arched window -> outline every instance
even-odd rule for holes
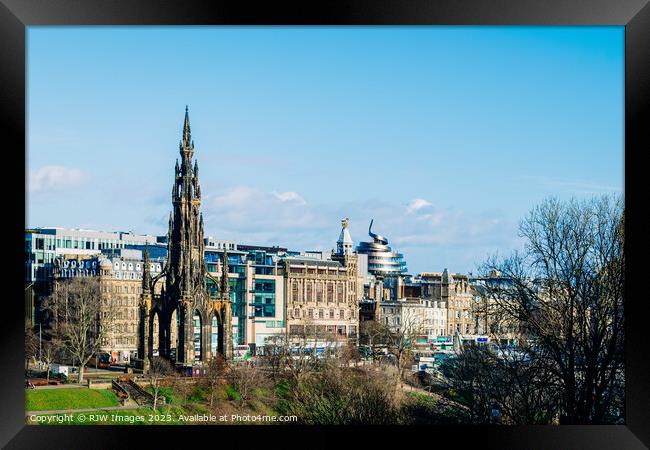
[[[218,351],[218,321],[216,317],[217,316],[212,316],[211,325],[211,350],[213,357]]]
[[[201,320],[200,316],[198,312],[194,312],[193,319],[193,327],[194,349],[194,361],[201,361],[202,342],[201,344]]]

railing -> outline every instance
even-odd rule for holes
[[[154,399],[153,395],[149,393],[131,379],[122,379],[114,380],[113,385],[118,392],[122,392],[128,395],[128,397],[134,400],[139,406],[153,406]],[[165,404],[165,398],[161,396],[158,400],[161,404]]]

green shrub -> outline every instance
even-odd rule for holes
[[[241,397],[241,396],[237,390],[234,386],[228,385],[225,390],[227,398],[230,400],[240,401]]]
[[[280,398],[285,398],[289,392],[290,391],[290,387],[288,382],[286,381],[282,381],[276,384],[276,395]]]
[[[188,398],[189,401],[194,402],[201,402],[206,400],[208,396],[208,391],[207,387],[203,386],[204,385],[197,384],[192,391],[189,397]]]
[[[170,387],[161,387],[160,386],[158,394],[160,398],[161,397],[165,398],[165,402],[168,404],[172,403],[176,401],[173,394],[173,389]],[[153,390],[154,389],[150,388],[150,391],[153,395]]]

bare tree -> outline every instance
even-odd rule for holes
[[[70,353],[74,361],[79,361],[78,382],[83,382],[83,369],[90,359],[97,353],[114,329],[117,309],[113,299],[101,296],[99,286],[99,279],[92,277],[79,277],[55,283],[55,289],[52,295],[45,299],[43,306],[44,311],[49,317],[52,332],[58,335],[65,350]]]
[[[460,354],[443,364],[443,372],[446,376],[441,384],[448,389],[452,389],[455,393],[453,400],[467,407],[467,421],[471,423],[485,423],[494,422],[506,424],[548,424],[553,422],[557,409],[558,386],[544,378],[545,370],[543,358],[531,358],[527,353],[504,346],[492,348],[471,345],[464,348]],[[498,410],[498,416],[494,415],[493,410]]]
[[[400,308],[399,324],[391,327],[390,334],[389,349],[395,355],[400,383],[404,376],[406,368],[410,366],[413,361],[414,345],[421,336],[426,333],[424,319],[424,317],[414,308],[404,306]]]
[[[29,362],[36,360],[38,356],[39,342],[39,336],[31,325],[30,321],[25,320],[25,370],[27,371],[29,368]]]
[[[61,339],[56,332],[53,333],[48,333],[47,338],[42,340],[41,351],[41,361],[45,364],[45,368],[47,373],[46,378],[49,383],[50,370],[53,363],[60,358],[61,351],[64,347]]]
[[[386,348],[390,340],[391,334],[389,329],[386,325],[374,320],[368,320],[360,323],[360,344],[367,345],[371,352],[372,352],[373,360],[375,360],[380,348]]]
[[[272,380],[276,381],[284,371],[288,364],[288,361],[291,357],[289,347],[286,342],[281,336],[265,344],[263,354],[260,358],[261,363],[270,371]]]
[[[289,338],[283,346],[281,354],[286,356],[285,360],[286,364],[285,371],[297,381],[299,381],[305,373],[318,369],[322,364],[326,363],[327,359],[317,354],[316,346],[319,343],[323,344],[328,350],[334,348],[335,338],[332,334],[325,331],[319,331],[319,328],[310,320],[306,320],[298,332],[290,334]]]
[[[161,357],[153,357],[151,360],[150,368],[146,375],[146,377],[151,387],[154,399],[153,406],[154,411],[156,410],[163,381],[168,377],[175,374],[173,367],[169,361]]]
[[[227,362],[221,354],[217,353],[208,363],[207,367],[206,376],[204,377],[204,381],[209,391],[209,396],[210,406],[212,409],[214,402],[214,397],[216,392],[223,384],[226,376],[230,370],[230,368]]]
[[[484,294],[506,322],[519,324],[520,350],[543,362],[540,366],[545,372],[539,377],[560,387],[560,422],[564,424],[610,423],[622,420],[624,376],[624,326],[623,293],[625,269],[624,252],[624,212],[621,198],[602,197],[586,201],[561,202],[551,198],[534,209],[520,225],[521,236],[526,240],[525,251],[503,259],[491,258],[482,268],[487,280]],[[498,281],[487,275],[494,271],[501,273]]]
[[[340,350],[339,355],[339,359],[341,364],[345,366],[350,366],[353,362],[355,367],[357,367],[360,360],[361,356],[357,347],[353,342],[347,342],[344,347]]]
[[[228,376],[233,385],[237,390],[240,396],[240,405],[243,405],[250,400],[255,389],[266,387],[268,383],[265,376],[258,368],[247,365],[242,365],[238,366],[234,366],[229,372]]]

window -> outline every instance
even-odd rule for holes
[[[337,284],[337,300],[338,302],[342,302],[343,300],[343,285],[341,284]]]
[[[323,288],[322,283],[316,283],[316,301],[318,302],[322,302],[323,300]]]
[[[306,300],[310,302],[313,301],[313,292],[312,283],[308,283],[306,287]]]
[[[275,317],[275,280],[255,280],[254,290],[255,294],[253,304],[255,312],[255,317]]]
[[[324,319],[324,311],[321,307],[321,309],[319,309],[319,319]]]
[[[346,334],[346,326],[342,325],[338,326],[337,327],[337,334],[341,336],[345,336]]]
[[[293,313],[294,318],[300,318],[300,309],[296,308],[294,310],[294,315]]]
[[[334,309],[330,309],[329,312],[329,317],[330,319],[334,319],[335,318]]]
[[[308,311],[308,317],[309,319],[313,319],[313,309],[309,308]]]
[[[345,311],[344,309],[340,309],[339,314],[339,318],[341,319],[345,319]]]
[[[292,301],[297,303],[298,302],[300,301],[299,294],[299,289],[298,282],[294,281],[292,283]]]
[[[327,286],[327,302],[329,303],[333,302],[333,287],[332,283],[328,283]]]

